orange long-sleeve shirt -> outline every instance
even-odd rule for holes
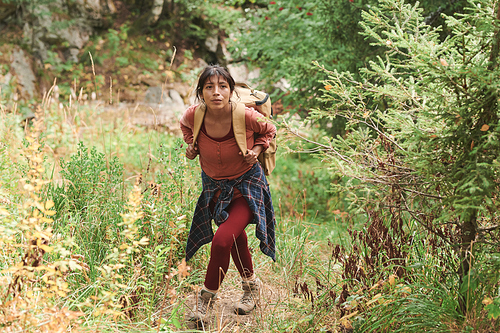
[[[204,172],[210,177],[217,180],[224,179],[232,180],[238,178],[250,169],[252,165],[248,164],[239,153],[240,151],[236,142],[234,135],[223,141],[211,138],[202,130],[200,132],[197,140],[198,144],[200,165]],[[264,116],[252,108],[245,107],[245,114],[247,146],[249,150],[256,145],[262,145],[264,151],[268,148],[270,142],[276,133],[276,127],[272,124],[258,119]],[[198,105],[193,105],[186,110],[180,121],[180,126],[183,133],[184,141],[190,145],[193,141],[194,112]]]

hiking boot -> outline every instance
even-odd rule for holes
[[[259,302],[262,283],[257,277],[254,281],[242,281],[242,286],[244,293],[240,301],[235,304],[235,312],[240,315],[247,315],[255,308],[257,303]]]
[[[189,320],[194,322],[199,325],[200,324],[206,323],[208,318],[207,314],[210,308],[212,308],[214,302],[216,298],[216,294],[201,288],[200,294],[197,294],[197,299],[195,307],[189,318]]]

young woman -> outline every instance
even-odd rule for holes
[[[275,261],[275,248],[274,235],[275,219],[269,187],[262,168],[256,159],[260,153],[267,149],[276,132],[275,126],[265,121],[259,120],[263,116],[252,108],[245,108],[246,135],[248,151],[245,155],[241,153],[234,137],[232,122],[232,113],[238,100],[235,91],[235,81],[225,68],[214,65],[206,67],[200,75],[196,91],[197,98],[206,108],[203,123],[196,142],[193,145],[193,131],[195,111],[199,104],[193,105],[186,110],[180,121],[184,139],[187,144],[186,157],[193,160],[198,155],[202,171],[202,179],[203,189],[196,206],[186,248],[186,257],[188,261],[202,245],[211,242],[211,254],[206,273],[204,285],[197,297],[197,303],[190,319],[197,322],[204,322],[207,318],[207,311],[215,299],[229,266],[231,256],[242,278],[243,298],[235,304],[235,311],[240,314],[247,314],[255,308],[261,283],[254,273],[252,258],[249,250],[245,228],[250,224],[256,224],[256,235],[260,241],[260,249]],[[214,236],[212,229],[212,219],[219,226]]]

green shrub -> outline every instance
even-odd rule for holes
[[[129,59],[126,57],[120,56],[115,58],[116,64],[120,67],[124,67],[128,65],[129,63]]]
[[[83,142],[79,142],[77,152],[71,156],[70,161],[61,160],[61,175],[63,179],[63,186],[50,185],[49,192],[53,199],[57,212],[54,227],[57,232],[74,235],[75,241],[81,249],[77,251],[88,259],[92,277],[97,273],[94,269],[106,256],[112,243],[116,243],[120,241],[118,224],[121,220],[120,214],[123,210],[124,202],[123,166],[115,156],[111,161],[107,161],[104,154],[98,153],[95,146],[89,151]]]

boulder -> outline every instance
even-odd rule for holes
[[[163,97],[163,92],[161,87],[155,86],[157,87],[149,87],[146,92],[144,100],[145,103],[152,104],[161,104]]]
[[[219,46],[219,39],[217,34],[213,34],[215,35],[208,35],[205,41],[205,45],[210,52],[216,53]]]
[[[144,98],[144,102],[148,104],[158,108],[161,112],[166,113],[176,113],[184,111],[186,107],[183,99],[179,93],[175,90],[164,89],[161,87],[155,86],[157,87],[149,87]]]
[[[34,46],[34,51],[42,63],[46,62],[52,56],[48,51],[52,45],[57,45],[66,58],[59,61],[78,61],[77,57],[78,53],[89,39],[95,28],[102,28],[106,26],[110,15],[115,13],[116,9],[111,0],[76,0],[72,1],[56,0],[51,1],[42,3],[37,2],[32,6],[26,6],[26,12],[22,15],[25,22],[24,29],[24,35],[29,39],[27,43]]]
[[[35,75],[33,71],[31,62],[27,56],[22,49],[16,47],[13,51],[11,61],[11,70],[15,73],[13,73],[17,80],[19,92],[21,98],[29,100],[35,97],[36,87],[36,79]]]
[[[260,70],[259,69],[255,69],[251,71],[248,68],[245,64],[230,64],[227,66],[228,70],[233,77],[236,82],[243,82],[247,83],[251,86],[255,86],[257,85],[255,81],[258,80],[260,74]]]
[[[169,96],[172,102],[171,107],[172,110],[175,111],[184,111],[184,110],[186,107],[184,103],[184,101],[180,94],[180,93],[175,90],[169,90]]]

